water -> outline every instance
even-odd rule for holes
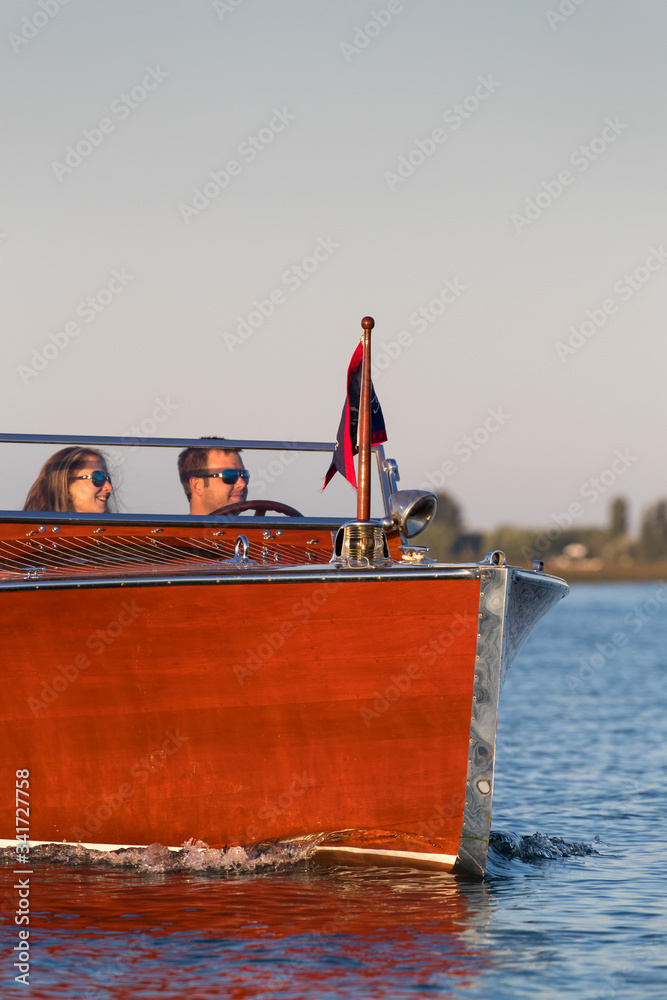
[[[664,888],[667,684],[667,585],[656,583],[625,585],[578,585],[538,628],[514,666],[501,699],[492,845],[484,883],[460,881],[446,875],[317,868],[304,859],[274,854],[249,858],[242,852],[190,852],[177,860],[156,848],[101,861],[84,850],[51,850],[49,859],[35,862],[31,879],[31,986],[14,984],[11,953],[16,930],[4,916],[0,941],[0,995],[93,1000],[108,998],[329,998],[484,998],[661,998],[667,996],[666,893]],[[11,868],[0,867],[0,897],[15,900]]]

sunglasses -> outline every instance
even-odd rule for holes
[[[247,484],[250,478],[250,473],[246,470],[226,469],[220,472],[212,473],[207,472],[200,474],[200,478],[221,478],[225,485],[234,485],[238,481],[239,477]]]
[[[73,480],[83,480],[90,479],[94,487],[98,488],[102,486],[106,480],[111,484],[111,479],[110,475],[99,470],[95,470],[90,474],[72,477]]]

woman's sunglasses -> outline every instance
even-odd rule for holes
[[[240,476],[247,485],[250,478],[250,473],[246,470],[225,469],[220,472],[213,473],[207,472],[201,474],[198,478],[221,478],[224,484],[229,485],[235,485]]]
[[[90,474],[72,477],[73,480],[81,480],[90,479],[94,487],[98,488],[102,486],[106,480],[111,484],[111,479],[110,475],[99,470],[95,470]]]

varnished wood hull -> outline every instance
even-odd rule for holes
[[[5,593],[4,663],[12,663],[13,684],[3,727],[3,769],[31,769],[32,840],[144,845],[156,841],[178,846],[191,837],[219,845],[342,830],[374,831],[372,845],[456,856],[461,832],[480,581],[389,581],[379,592],[376,582],[198,585]],[[357,848],[368,833],[346,838]]]
[[[483,871],[487,849],[477,846],[476,813],[490,812],[497,703],[504,649],[501,629],[509,606],[507,568],[458,572],[389,571],[371,574],[305,570],[279,577],[258,573],[221,578],[159,579],[4,590],[1,648],[5,672],[0,755],[3,784],[12,788],[16,769],[30,770],[30,841],[82,843],[106,848],[161,843],[177,848],[190,839],[220,846],[286,838],[311,838],[318,861]],[[484,588],[503,580],[492,613],[501,630],[485,653],[483,646]],[[14,837],[13,803],[0,803],[0,836],[7,845]],[[476,732],[479,699],[488,703],[485,733]],[[480,657],[495,676],[488,691],[480,679]]]

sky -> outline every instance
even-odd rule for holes
[[[667,267],[664,98],[667,9],[661,0],[375,0],[4,0],[0,7],[2,174],[0,228],[3,322],[0,394],[4,432],[334,441],[344,395],[346,370],[366,315],[373,316],[374,382],[389,433],[386,453],[398,461],[402,487],[446,490],[461,505],[468,528],[549,525],[577,506],[579,524],[606,524],[612,496],[627,497],[635,526],[643,508],[666,495],[664,456]],[[3,479],[32,482],[34,453],[10,460],[2,448]],[[150,482],[159,494],[160,472]]]

